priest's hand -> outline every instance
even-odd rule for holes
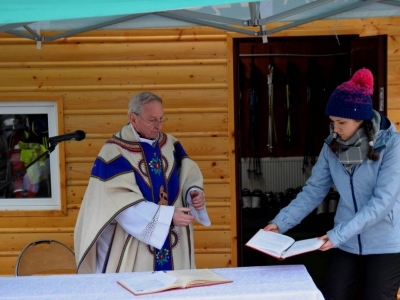
[[[180,226],[184,227],[189,225],[195,218],[194,216],[188,214],[186,214],[192,210],[190,208],[180,207],[175,207],[172,222],[174,226]]]
[[[192,205],[196,210],[200,210],[204,208],[205,202],[205,196],[204,192],[200,190],[195,190],[197,191],[190,191],[190,196],[192,200]]]

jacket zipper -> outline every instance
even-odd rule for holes
[[[353,179],[354,169],[353,171],[350,175],[350,181],[351,191],[353,200],[354,210],[355,208],[355,213],[359,212],[358,211],[357,205],[354,193]],[[359,247],[359,254],[362,255],[362,249],[361,238],[360,234],[357,235]]]

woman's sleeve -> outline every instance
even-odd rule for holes
[[[312,173],[302,190],[288,206],[282,209],[279,213],[271,222],[278,226],[280,233],[284,233],[293,227],[297,225],[322,202],[332,186],[333,182],[329,166],[327,155],[332,155],[331,151],[328,146],[329,145],[324,144],[317,161],[312,170]]]

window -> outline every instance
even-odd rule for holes
[[[45,211],[62,210],[63,204],[60,184],[66,177],[60,169],[66,169],[60,162],[60,146],[64,155],[64,147],[58,144],[55,149],[49,150],[48,138],[62,133],[62,120],[58,120],[62,117],[61,100],[49,101],[0,101],[0,211]]]

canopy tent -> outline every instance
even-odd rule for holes
[[[198,25],[209,26],[255,36],[267,36],[276,32],[317,20],[328,19],[360,18],[371,17],[384,17],[400,15],[400,0],[307,0],[303,1],[271,0],[242,2],[231,0],[176,0],[172,1],[156,0],[73,0],[60,2],[51,0],[43,0],[36,2],[29,0],[10,1],[6,0],[0,0],[0,31],[42,42],[49,42],[62,38],[75,35],[86,31],[98,29],[116,29],[147,28],[189,26]],[[59,30],[65,32],[51,36],[44,36],[40,35],[40,30]],[[267,31],[265,25],[274,22],[287,22],[287,24]]]

